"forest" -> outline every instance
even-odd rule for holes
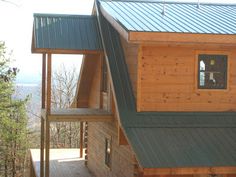
[[[21,91],[16,85],[15,80],[17,75],[20,71],[20,68],[12,67],[11,53],[8,53],[4,42],[0,41],[0,46],[0,177],[27,177],[29,173],[29,149],[34,148],[40,148],[40,129],[39,131],[41,115],[40,114],[40,86],[37,86],[33,93],[26,89],[23,94],[19,92]],[[52,108],[67,108],[71,106],[74,97],[77,84],[78,75],[75,68],[68,70],[63,64],[58,70],[53,73],[52,94]],[[51,148],[79,148],[79,139],[80,123],[55,123],[50,125],[51,137]],[[35,99],[35,95],[37,95],[36,101]]]

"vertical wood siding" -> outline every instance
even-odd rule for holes
[[[100,108],[100,96],[101,84],[100,86],[101,82],[100,83],[101,79],[101,59],[99,58],[98,57],[99,61],[97,61],[97,66],[94,68],[95,70],[93,77],[91,88],[87,88],[90,89],[89,100],[89,107],[92,108]],[[92,70],[91,72],[93,72]]]
[[[227,111],[236,110],[236,50],[232,48],[227,49],[222,47],[203,46],[203,47],[198,46],[190,47],[166,46],[144,45],[143,44],[141,54],[138,60],[138,93],[137,106],[138,111]],[[228,59],[228,88],[225,90],[199,90],[197,87],[197,53],[225,54],[229,54]]]
[[[127,67],[128,65],[128,70],[130,77],[131,82],[133,91],[134,93],[135,99],[137,96],[137,71],[138,57],[139,45],[137,44],[128,44],[121,36],[121,40],[125,56]]]

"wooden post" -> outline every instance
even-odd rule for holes
[[[51,78],[52,62],[51,55],[49,52],[47,60],[47,108],[46,113],[49,114],[51,113]]]
[[[41,116],[41,139],[40,156],[40,177],[44,177],[44,146],[45,148],[44,141],[44,136],[45,126],[45,122],[43,116]],[[41,104],[42,109],[45,109],[45,99],[46,83],[45,85],[46,81],[46,55],[45,52],[42,56],[42,83],[41,98],[42,104],[41,102],[42,106]]]
[[[46,86],[46,55],[45,52],[42,56],[42,86],[41,95],[42,93],[41,97],[42,101],[41,105],[42,109],[45,109],[45,100]]]
[[[44,138],[45,134],[45,121],[43,116],[41,116],[41,140],[40,155],[40,177],[44,177],[44,156],[45,140]]]
[[[34,164],[32,156],[32,152],[30,152],[30,177],[36,177],[36,171],[34,167]]]
[[[46,143],[45,161],[45,176],[48,177],[50,176],[50,123],[48,119],[48,116],[51,112],[51,72],[52,68],[51,55],[49,52],[47,60],[47,100],[46,117],[46,137],[45,135]]]
[[[84,157],[83,156],[83,122],[80,122],[80,158]]]

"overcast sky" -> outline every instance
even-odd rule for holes
[[[93,0],[8,0],[14,3],[7,3],[0,0],[0,40],[5,41],[7,46],[9,50],[13,50],[13,57],[16,61],[15,64],[20,70],[19,79],[21,83],[24,80],[34,80],[39,81],[40,77],[41,67],[41,55],[31,54],[32,25],[33,23],[33,13],[50,13],[73,14],[91,14],[93,4]],[[79,56],[74,55],[68,58],[68,56],[60,57],[53,57],[53,62],[54,66],[59,65],[57,61],[62,61],[69,60],[68,64],[71,63],[77,63],[74,65],[79,65],[81,61]],[[208,2],[231,3],[236,3],[236,0],[200,0],[200,2]],[[182,0],[184,1],[197,2],[197,0]],[[164,0],[167,2],[169,0]]]

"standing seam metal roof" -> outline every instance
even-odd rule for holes
[[[236,5],[203,4],[200,5],[200,8],[197,8],[197,4],[189,3],[170,3],[166,2],[165,7],[165,15],[162,14],[163,7],[163,3],[154,1],[150,2],[138,1],[107,1],[101,0],[100,3],[102,8],[109,14],[128,31],[153,32],[167,32],[190,33],[213,34],[236,34]]]
[[[33,34],[34,36],[34,40],[33,47],[36,49],[52,49],[75,50],[102,50],[101,38],[99,33],[97,21],[95,16],[81,15],[62,15],[56,14],[58,15],[52,14],[34,14],[34,30]]]
[[[145,112],[137,113],[135,107],[135,102],[128,72],[121,43],[119,34],[100,13],[98,20],[104,48],[111,73],[115,93],[122,126],[130,144],[133,149],[140,164],[144,168],[161,168],[196,167],[211,167],[236,166],[236,113],[234,112],[194,112],[190,113],[178,112]],[[102,6],[104,1],[98,1],[98,9],[100,9],[100,2]]]

